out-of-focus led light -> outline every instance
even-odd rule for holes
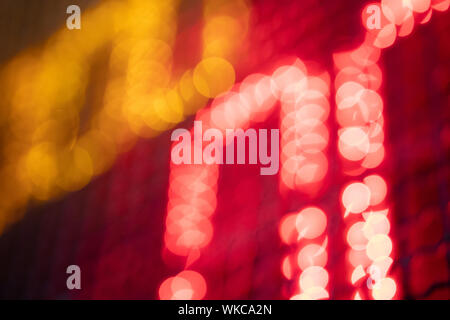
[[[375,259],[371,265],[372,267],[376,267],[378,272],[379,277],[382,278],[386,277],[388,273],[391,266],[392,266],[393,260],[391,257],[386,256],[382,256],[376,259]]]
[[[340,152],[343,157],[349,160],[354,161],[362,160],[370,151],[370,143],[368,135],[361,127],[349,127],[342,130],[339,136],[339,140],[338,147]]]
[[[309,289],[316,287],[326,288],[329,278],[328,273],[323,267],[315,266],[311,266],[304,270],[300,276],[299,283],[302,290],[306,292]]]
[[[432,3],[432,8],[435,10],[440,11],[444,11],[448,10],[448,9],[450,5],[450,0],[433,0]]]
[[[159,298],[162,300],[197,300],[201,299],[205,296],[206,292],[206,283],[203,277],[198,273],[194,271],[188,270],[180,272],[177,276],[166,279],[160,286],[159,291]]]
[[[363,250],[365,249],[368,242],[368,240],[365,236],[363,230],[365,223],[363,222],[358,222],[352,225],[347,233],[347,241],[350,246],[355,250]]]
[[[282,266],[282,274],[289,280],[291,280],[293,277],[293,267],[289,256],[287,256],[283,259]]]
[[[361,265],[365,267],[369,266],[371,262],[369,258],[367,256],[366,250],[360,250],[362,251],[354,250],[349,250],[348,257],[349,263],[355,268]]]
[[[342,195],[342,203],[348,212],[353,213],[360,213],[364,211],[368,208],[370,201],[370,190],[365,184],[356,182],[351,184],[346,187]]]
[[[351,276],[351,282],[353,285],[365,276],[366,274],[362,265],[358,265],[354,270]]]
[[[326,248],[318,244],[311,244],[304,246],[300,251],[298,255],[298,265],[302,271],[311,266],[316,266],[325,267],[327,260],[327,255]]]
[[[366,222],[365,222],[362,230],[366,238],[369,239],[378,234],[382,234],[386,235],[389,233],[390,229],[390,224],[388,218],[383,214],[377,213],[379,214],[373,214],[369,215],[369,216]]]
[[[381,257],[389,256],[392,251],[392,242],[390,238],[386,235],[382,234],[378,234],[372,237],[371,237],[367,245],[366,252],[367,252],[367,256],[373,261]]]
[[[385,17],[391,22],[395,24],[400,25],[410,16],[412,15],[412,7],[410,2],[411,0],[406,1],[390,0],[382,0],[381,5],[382,11]]]
[[[321,235],[325,230],[327,223],[326,215],[323,211],[318,208],[314,207],[308,207],[299,212],[296,218],[295,225],[300,238],[314,239]]]
[[[387,187],[386,183],[383,178],[378,175],[371,175],[364,178],[364,184],[369,187],[370,191],[370,205],[376,205],[380,203],[385,199],[387,192]]]
[[[229,90],[234,83],[235,79],[235,72],[233,66],[225,59],[217,57],[209,57],[211,58],[206,58],[199,63],[194,70],[193,79],[195,87],[200,93],[206,97],[214,97]],[[218,73],[222,76],[217,77]]]
[[[384,278],[380,280],[379,280],[378,284],[373,287],[372,294],[373,298],[377,300],[388,300],[392,299],[395,295],[396,291],[396,285],[395,281],[391,278]]]
[[[296,224],[297,214],[295,213],[291,213],[293,214],[288,214],[283,217],[279,225],[279,233],[281,238],[284,243],[288,244],[295,243],[297,239],[298,235],[298,233],[296,228]]]

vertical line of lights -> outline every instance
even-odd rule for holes
[[[377,174],[370,174],[361,179],[362,175],[368,170],[378,168],[384,159],[383,101],[378,92],[382,81],[382,73],[377,64],[381,50],[394,44],[397,36],[402,37],[409,35],[412,31],[415,23],[423,24],[429,21],[433,10],[446,11],[449,6],[450,0],[410,0],[404,1],[382,0],[381,4],[373,3],[367,4],[362,13],[363,24],[367,30],[364,43],[354,50],[333,55],[337,73],[335,80],[336,94],[336,118],[340,128],[338,132],[338,150],[343,159],[342,163],[344,172],[347,176],[360,177],[346,185],[341,194],[341,202],[347,227],[346,239],[349,245],[348,258],[350,281],[355,288],[354,299],[391,299],[395,297],[397,285],[394,279],[387,276],[393,261],[391,257],[393,245],[389,234],[390,226],[388,206],[385,202],[387,187],[385,180]],[[381,13],[377,28],[370,27],[370,14]],[[376,24],[376,20],[371,21]]]
[[[279,67],[272,75],[272,87],[281,104],[280,126],[281,130],[281,163],[280,186],[281,190],[296,190],[313,196],[320,187],[328,169],[328,163],[324,152],[328,144],[329,133],[325,123],[329,114],[329,86],[327,73],[320,77],[308,76],[306,67],[300,60],[296,60],[292,65]],[[328,239],[325,233],[327,222],[327,218],[324,212],[316,207],[307,207],[296,213],[291,213],[284,216],[280,223],[279,230],[282,241],[286,244],[290,245],[293,252],[286,255],[282,261],[281,267],[282,273],[287,279],[292,280],[298,273],[298,282],[299,292],[291,296],[291,299],[325,299],[330,298],[327,289],[329,275],[325,267],[327,260],[327,243]]]
[[[304,169],[293,181],[294,185],[284,185],[288,188],[309,192],[319,187],[326,173],[328,165],[324,152],[328,144],[329,134],[324,122],[329,116],[329,86],[327,74],[307,77],[304,65],[297,59],[294,64],[279,67],[271,77],[261,74],[252,74],[229,92],[213,100],[211,108],[199,111],[195,119],[202,122],[203,129],[216,128],[226,135],[225,129],[248,128],[252,122],[264,121],[272,111],[276,101],[281,101],[283,111],[282,132],[286,133],[282,140],[283,152],[289,156],[291,147],[297,156],[303,160],[298,164]],[[200,255],[200,250],[210,242],[213,232],[209,218],[215,210],[218,173],[218,164],[202,164],[200,165],[171,165],[169,185],[169,200],[165,239],[166,248],[173,253],[187,258],[185,268],[189,267]],[[328,273],[324,268],[327,261],[327,238],[324,234],[327,220],[323,211],[314,207],[309,207],[302,210],[299,214],[287,215],[280,225],[281,236],[288,244],[292,229],[296,230],[294,242],[303,241],[304,245],[298,253],[295,265],[303,271],[299,278],[299,283],[302,293],[293,297],[303,299],[318,299],[329,298],[326,288],[328,281]],[[202,299],[206,291],[206,283],[202,275],[195,271],[185,270],[176,276],[166,279],[159,288],[160,299]],[[289,278],[287,269],[293,270],[293,266],[287,266],[286,258],[282,263],[283,273]],[[289,158],[282,156],[282,167]],[[294,131],[290,127],[291,122],[294,126]]]
[[[159,291],[160,299],[201,299],[206,295],[207,285],[205,279],[200,273],[186,269],[200,257],[201,249],[210,243],[213,233],[213,227],[210,219],[216,208],[217,196],[217,184],[220,166],[203,158],[203,164],[185,164],[177,165],[171,164],[169,183],[169,200],[167,210],[165,238],[165,246],[171,252],[177,255],[186,257],[185,270],[174,277],[167,278],[161,285]],[[213,100],[211,108],[199,111],[196,116],[196,121],[201,121],[203,129],[214,128],[221,131],[222,136],[226,137],[226,129],[247,128],[252,121],[264,121],[276,102],[270,91],[271,78],[261,74],[254,74],[247,77],[240,85],[236,85],[231,91]],[[226,139],[222,141],[214,141],[223,146]],[[194,150],[197,145],[193,142]]]

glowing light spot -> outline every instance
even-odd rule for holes
[[[363,228],[363,230],[364,234],[367,239],[371,239],[373,237],[378,234],[382,234],[386,235],[388,234],[390,229],[390,225],[389,221],[385,215],[381,214],[371,214],[368,218]]]
[[[389,47],[395,42],[397,34],[395,24],[389,24],[382,28],[379,32],[373,42],[373,44],[377,47],[382,49],[385,48]]]
[[[296,224],[297,214],[293,213],[294,214],[285,215],[280,223],[279,228],[279,233],[281,238],[284,243],[288,244],[293,243],[295,242],[298,235],[296,227]]]
[[[60,158],[60,174],[58,178],[58,185],[62,188],[67,191],[73,191],[78,190],[85,186],[90,180],[93,174],[92,160],[88,152],[77,144],[70,151],[65,153],[61,151]]]
[[[303,291],[307,292],[311,288],[317,287],[326,288],[328,281],[329,277],[327,272],[324,268],[317,266],[311,266],[302,272],[299,279],[300,287]]]
[[[327,255],[326,248],[320,245],[316,244],[309,244],[300,250],[298,257],[298,265],[302,271],[311,266],[317,266],[324,267],[327,262]]]
[[[391,0],[382,0],[381,5],[383,13],[388,20],[393,23],[400,25],[405,21],[406,18],[412,14],[411,8],[407,5],[405,1]]]
[[[57,155],[53,146],[48,143],[43,143],[33,147],[28,153],[25,160],[26,173],[33,185],[33,195],[39,199],[48,199],[54,191],[54,187],[58,174],[58,170]]]
[[[390,300],[395,296],[396,290],[397,289],[395,281],[391,278],[384,278],[379,281],[377,285],[373,287],[372,294],[373,298],[377,300]]]
[[[450,5],[450,0],[437,0],[432,2],[432,8],[435,10],[440,11],[444,11],[448,10],[448,9]]]
[[[194,300],[198,300],[203,299],[206,294],[207,288],[206,282],[202,275],[200,273],[193,271],[189,270],[185,270],[185,271],[180,272],[177,277],[182,278],[188,281],[189,284],[193,291],[192,299]]]
[[[360,213],[364,211],[368,208],[370,201],[370,190],[365,184],[361,183],[353,183],[348,186],[345,189],[342,196],[342,202],[344,207],[351,213]]]
[[[235,79],[235,72],[233,66],[229,62],[224,59],[216,57],[203,59],[196,67],[193,76],[193,81],[195,86],[199,93],[200,93],[206,97],[212,98],[230,89],[234,83]]]
[[[393,260],[391,257],[383,256],[376,259],[373,262],[371,266],[372,266],[372,268],[376,267],[378,269],[374,269],[379,271],[379,277],[382,278],[386,277],[387,273],[388,273],[391,266],[393,262]]]
[[[339,107],[344,99],[347,99],[353,97],[357,97],[360,93],[361,91],[365,89],[361,84],[353,81],[348,81],[350,82],[346,82],[341,86],[340,86],[336,93],[336,103]]]
[[[351,282],[353,285],[365,276],[366,274],[362,265],[358,265],[354,270],[352,273],[351,278]]]
[[[292,265],[290,261],[290,257],[288,256],[284,258],[282,264],[282,274],[289,280],[291,280],[293,276],[293,269]]]
[[[363,230],[365,223],[363,222],[358,222],[352,225],[347,233],[347,241],[350,246],[355,250],[364,250],[366,247],[368,241],[366,237],[364,235]]]
[[[328,162],[325,156],[322,152],[319,152],[314,154],[304,154],[302,161],[298,165],[296,172],[295,179],[295,183],[298,188],[301,189],[303,185],[314,183],[320,181],[325,177],[328,167]]]
[[[356,268],[358,265],[362,265],[364,267],[368,267],[371,262],[369,258],[367,257],[366,250],[359,251],[357,250],[349,250],[348,256],[348,260],[351,265]]]
[[[415,12],[422,13],[426,12],[430,7],[431,3],[431,0],[409,0],[410,4],[411,3],[413,11]]]
[[[276,70],[272,75],[272,91],[274,95],[280,98],[283,91],[287,90],[288,88],[292,88],[289,90],[291,94],[284,98],[286,102],[289,101],[294,102],[300,93],[306,89],[307,85],[306,77],[304,73],[299,67],[295,66],[282,66]]]
[[[172,295],[171,300],[191,300],[194,292],[191,285],[189,281],[181,277],[177,276],[172,279],[171,285]]]
[[[421,24],[425,24],[430,21],[432,16],[433,10],[430,9],[426,14],[424,13],[423,13],[419,15],[424,15],[423,18],[424,19],[419,19],[419,23]]]
[[[349,127],[342,130],[339,136],[338,148],[342,156],[347,159],[353,161],[358,161],[364,158],[368,154],[370,149],[370,145],[369,138],[366,132],[360,127]]]
[[[319,300],[328,299],[329,297],[327,290],[322,287],[318,286],[314,287],[312,287],[307,289],[301,296],[301,299],[299,300]]]
[[[318,208],[314,207],[309,207],[304,209],[297,215],[295,224],[297,231],[299,235],[299,239],[302,238],[313,239],[321,235],[325,230],[327,224],[327,220],[326,216],[324,212]]]
[[[361,166],[368,169],[375,168],[381,164],[384,159],[385,153],[385,149],[382,143],[374,143],[370,145],[370,151],[361,164]]]
[[[390,238],[386,235],[382,234],[379,234],[372,237],[371,238],[368,243],[366,248],[367,256],[373,261],[380,257],[387,256],[389,256],[392,251],[392,243]]]
[[[162,300],[169,300],[171,299],[173,294],[172,289],[172,282],[174,278],[175,277],[171,277],[169,278],[168,278],[160,285],[159,290],[159,299]]]
[[[370,190],[370,205],[376,205],[380,203],[385,199],[387,192],[387,187],[386,183],[383,178],[378,175],[371,175],[366,177],[365,177],[363,181]]]
[[[407,36],[412,33],[415,23],[414,16],[412,15],[410,15],[402,24],[399,29],[398,31],[398,35],[399,37],[403,37]]]

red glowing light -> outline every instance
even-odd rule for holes
[[[385,199],[387,192],[387,187],[386,183],[383,178],[382,178],[378,175],[371,175],[364,178],[364,183],[370,190],[370,205],[376,205],[380,203]]]
[[[316,266],[325,267],[327,260],[328,256],[327,255],[326,248],[318,244],[309,244],[300,250],[298,257],[298,265],[302,271],[312,266]]]
[[[324,212],[318,208],[314,207],[308,207],[299,212],[296,218],[295,225],[300,238],[313,239],[318,237],[324,233],[327,224],[327,220],[326,216]]]

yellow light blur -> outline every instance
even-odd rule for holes
[[[94,176],[102,173],[112,166],[117,153],[131,149],[138,136],[152,137],[170,128],[205,105],[209,98],[229,89],[234,83],[235,77],[231,63],[247,31],[249,12],[247,4],[241,0],[219,1],[204,1],[203,59],[197,66],[197,85],[193,69],[185,70],[179,79],[173,76],[173,48],[177,32],[178,0],[132,0],[116,1],[104,1],[83,13],[82,29],[74,32],[63,27],[48,39],[42,46],[27,50],[12,59],[0,71],[1,102],[5,107],[0,108],[0,122],[5,139],[0,148],[4,155],[0,164],[0,190],[4,190],[0,196],[0,230],[22,215],[20,209],[31,199],[43,201],[83,188]],[[104,89],[92,93],[90,83],[95,64],[99,63],[99,56],[106,65]],[[93,102],[89,100],[93,93],[96,97],[95,105],[87,111]],[[105,52],[110,61],[104,62]]]
[[[233,67],[227,60],[217,57],[211,57],[203,60],[195,67],[193,78],[194,84],[199,93],[207,97],[213,98],[220,94],[229,90],[234,83],[235,79],[235,72]],[[220,78],[216,76],[220,74]]]

